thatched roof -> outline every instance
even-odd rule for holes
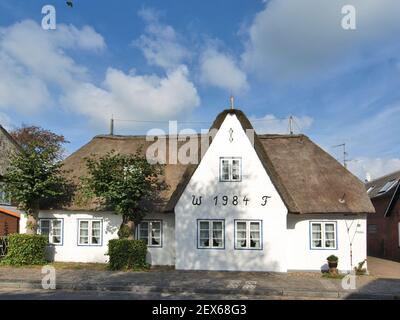
[[[373,213],[374,209],[365,191],[363,183],[354,176],[328,154],[303,135],[254,135],[254,147],[264,167],[278,191],[290,213],[306,214],[311,213]],[[86,167],[84,158],[93,154],[102,155],[112,150],[122,153],[134,153],[143,145],[143,153],[152,142],[146,140],[146,136],[118,136],[102,135],[94,138],[87,144],[64,160],[64,168],[71,171],[71,175],[75,178],[86,175]],[[169,212],[173,211],[176,204],[197,167],[195,164],[170,164],[166,163],[164,180],[170,188],[162,193],[163,203],[158,207],[160,211]],[[227,114],[235,114],[241,123],[244,130],[253,128],[246,116],[239,109],[221,111],[210,129],[219,129]],[[86,210],[95,209],[94,203],[81,204],[77,201],[68,209],[75,210]],[[166,138],[168,151],[169,138]],[[196,156],[201,157],[199,150]],[[185,140],[177,144],[185,144]],[[202,137],[196,136],[197,140]]]

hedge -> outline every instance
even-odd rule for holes
[[[112,270],[119,270],[130,269],[145,268],[149,266],[146,262],[147,247],[146,243],[142,240],[115,239],[111,239],[108,244],[108,251],[107,255],[109,255],[109,268]]]
[[[1,260],[1,264],[8,265],[40,265],[48,263],[45,258],[46,250],[48,243],[48,236],[40,235],[16,234],[12,234],[8,236],[8,249],[7,254],[4,259]]]

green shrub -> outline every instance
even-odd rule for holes
[[[8,236],[8,249],[7,254],[5,258],[1,260],[1,264],[10,265],[40,265],[48,263],[45,258],[46,250],[48,243],[48,237],[40,235],[16,234],[12,234]]]
[[[109,268],[112,270],[117,270],[145,268],[148,266],[146,262],[147,247],[146,243],[142,240],[115,239],[111,239],[108,244],[108,254],[110,258],[109,261]]]
[[[327,257],[327,261],[332,262],[338,262],[338,257],[334,255],[329,255],[331,256]]]

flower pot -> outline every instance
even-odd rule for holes
[[[339,261],[328,261],[329,270],[330,269],[332,269],[337,268],[338,262]]]

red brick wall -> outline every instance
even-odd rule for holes
[[[400,201],[397,202],[389,217],[384,218],[384,214],[390,200],[390,197],[380,197],[371,200],[376,210],[376,214],[369,214],[368,217],[367,246],[368,250],[368,255],[375,256],[400,261],[399,233],[399,229],[398,225],[400,221]],[[376,225],[377,228],[376,233],[371,233],[371,225]]]
[[[15,217],[0,212],[0,236],[2,236],[13,233],[18,233],[18,227],[19,219]]]

